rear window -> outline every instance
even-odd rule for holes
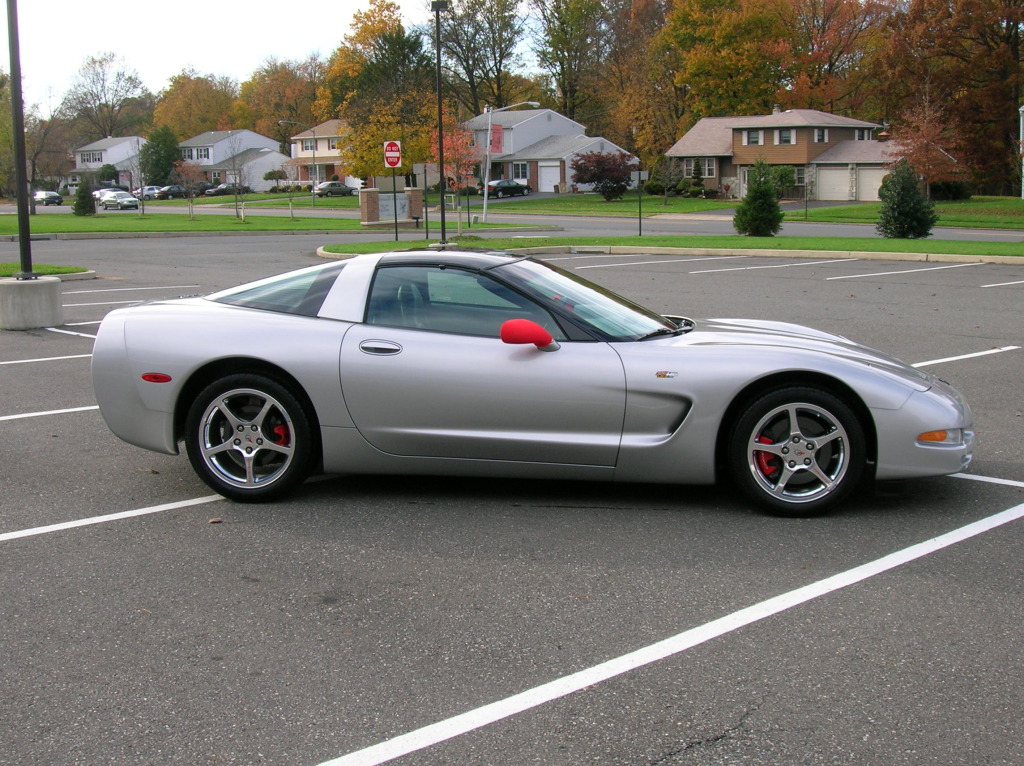
[[[303,270],[245,285],[208,296],[210,300],[221,303],[255,309],[305,316],[316,316],[335,281],[346,264],[340,263],[324,267]]]

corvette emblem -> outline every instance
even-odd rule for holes
[[[655,374],[656,378],[673,378],[677,377],[678,373],[674,371],[657,371]]]

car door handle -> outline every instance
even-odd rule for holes
[[[381,340],[366,340],[359,343],[359,347],[362,352],[373,355],[379,355],[384,356],[398,354],[403,350],[401,345],[393,342]]]

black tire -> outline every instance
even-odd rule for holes
[[[768,393],[751,404],[739,417],[729,438],[728,459],[730,475],[742,492],[751,500],[773,515],[792,517],[808,517],[823,514],[844,500],[860,484],[865,472],[867,450],[864,428],[851,408],[839,398],[825,391],[810,387],[790,387]]]
[[[259,374],[233,374],[211,383],[197,397],[190,408],[186,422],[185,443],[189,459],[194,469],[204,482],[221,495],[239,502],[261,502],[275,499],[287,493],[307,477],[314,463],[315,447],[312,420],[294,394],[275,380]]]

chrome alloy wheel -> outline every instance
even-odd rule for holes
[[[202,459],[206,467],[222,481],[237,488],[252,489],[272,484],[286,473],[295,456],[293,440],[295,429],[287,409],[276,399],[267,393],[253,388],[234,388],[223,393],[208,405],[200,421],[199,445]]]
[[[790,503],[810,503],[827,496],[842,483],[849,466],[849,437],[841,422],[825,408],[811,403],[790,403],[775,408],[766,413],[752,430],[747,446],[747,466],[756,483],[771,496]]]

